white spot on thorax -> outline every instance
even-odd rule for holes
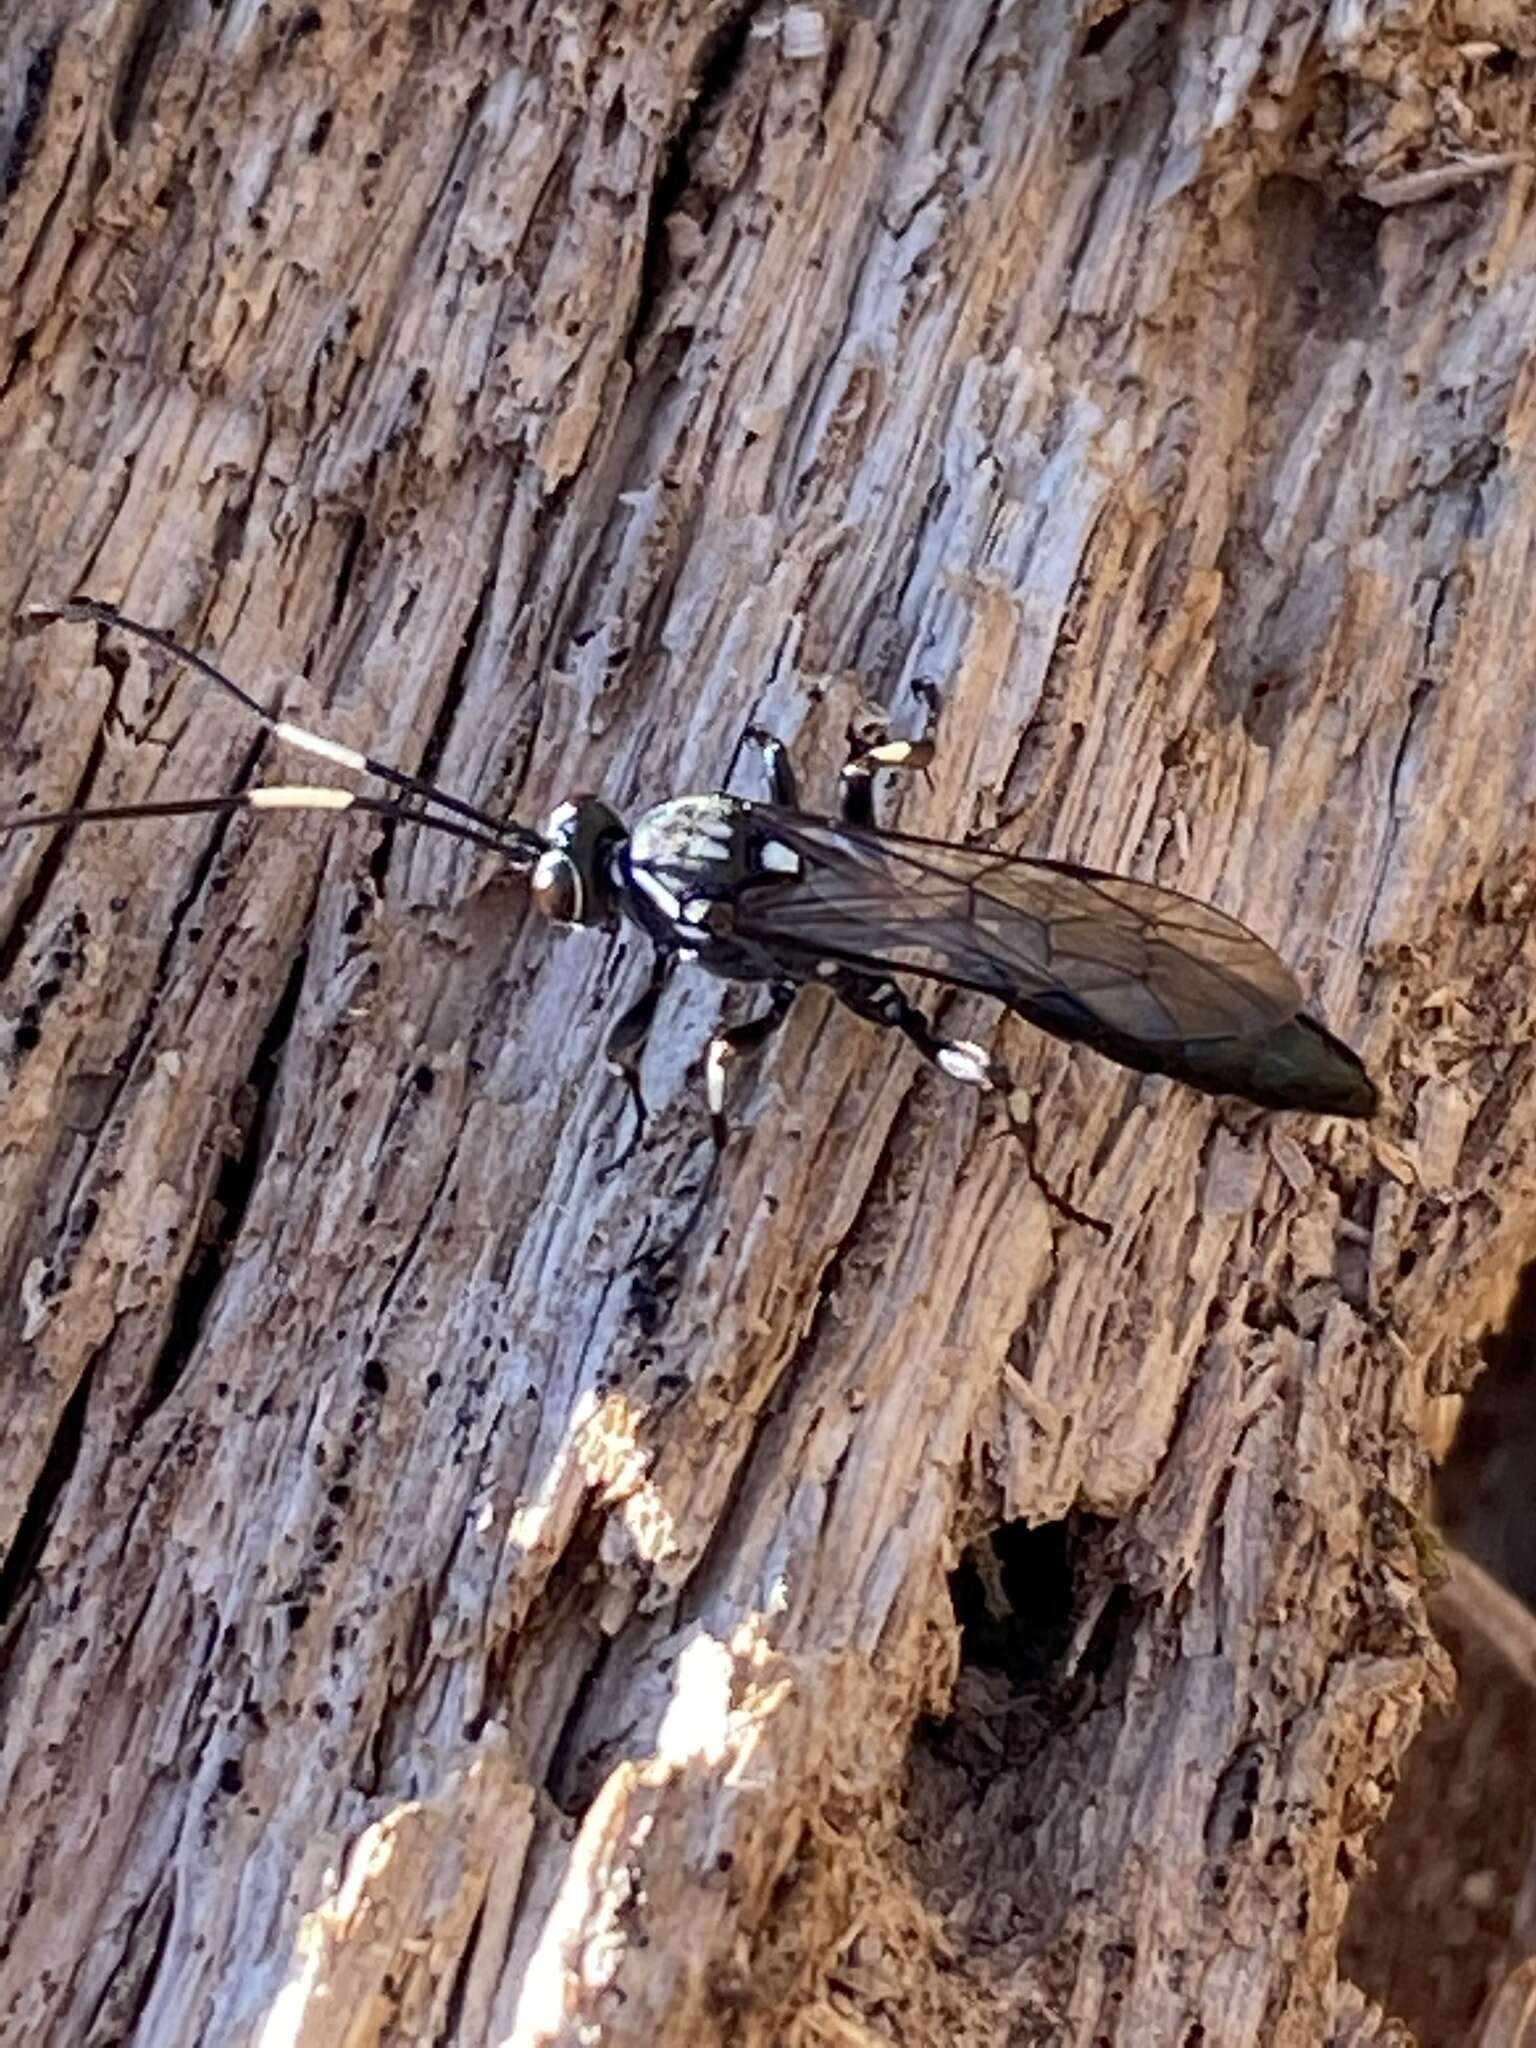
[[[762,846],[759,858],[761,867],[766,870],[798,876],[802,869],[801,859],[794,850],[781,842],[769,840]]]
[[[633,881],[667,917],[675,921],[681,916],[683,907],[680,899],[646,867],[634,867],[631,872]]]
[[[701,807],[688,818],[685,830],[679,837],[679,850],[685,849],[688,856],[704,859],[721,858],[733,848],[736,835],[733,820],[716,809]]]

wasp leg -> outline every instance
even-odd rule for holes
[[[797,777],[787,749],[782,741],[762,727],[753,724],[747,728],[745,737],[759,749],[769,778],[773,803],[783,808],[796,809],[800,808]]]
[[[842,969],[824,983],[844,1005],[868,1021],[899,1030],[924,1058],[950,1078],[998,1097],[1010,1133],[1022,1148],[1030,1177],[1050,1205],[1066,1219],[1091,1228],[1107,1239],[1111,1233],[1108,1225],[1074,1206],[1051,1185],[1037,1166],[1033,1130],[1013,1109],[1014,1084],[1006,1066],[976,1042],[946,1038],[935,1032],[925,1016],[909,1002],[895,982]]]
[[[724,1111],[726,1073],[731,1061],[760,1048],[783,1021],[797,992],[797,984],[776,983],[771,986],[769,1008],[762,1015],[722,1029],[710,1040],[705,1059],[706,1091],[710,1117],[710,1153],[705,1169],[683,1222],[663,1246],[643,1252],[633,1264],[651,1287],[695,1229],[711,1194],[719,1162],[730,1134]]]
[[[797,992],[797,984],[782,982],[771,985],[769,1009],[759,1016],[721,1030],[710,1040],[705,1059],[706,1094],[710,1115],[715,1157],[723,1150],[730,1133],[724,1112],[727,1068],[732,1061],[761,1047],[784,1020]]]
[[[625,1164],[640,1143],[647,1113],[637,1074],[651,1026],[674,963],[671,957],[658,951],[652,957],[649,982],[636,1000],[622,1013],[610,1031],[605,1045],[605,1058],[609,1071],[624,1083],[634,1115],[634,1127],[628,1143],[600,1169],[599,1178],[605,1178]]]
[[[925,1059],[950,1077],[963,1083],[1006,1096],[1013,1084],[1005,1068],[975,1042],[949,1039],[937,1034],[921,1011],[911,1004],[895,982],[844,968],[827,977],[824,985],[847,1007],[867,1021],[899,1030]]]
[[[926,769],[933,757],[933,743],[928,740],[893,740],[865,748],[850,734],[852,750],[841,772],[839,788],[839,810],[842,821],[856,827],[867,828],[874,825],[873,785],[876,774],[882,771],[905,771]]]

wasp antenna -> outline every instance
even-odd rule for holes
[[[21,615],[30,624],[88,621],[127,632],[165,652],[231,696],[277,740],[352,773],[369,774],[399,790],[469,821],[492,840],[497,851],[518,867],[532,867],[545,847],[542,837],[517,825],[502,821],[433,784],[371,756],[276,716],[209,660],[159,628],[129,616],[110,603],[82,596],[57,604],[31,603]],[[73,814],[73,822],[87,822],[80,814]]]
[[[91,807],[36,814],[0,817],[0,840],[22,832],[176,817],[228,815],[245,808],[254,812],[311,811],[335,814],[353,810],[399,822],[419,825],[508,858],[509,848],[501,837],[433,814],[397,799],[382,799],[326,785],[257,785],[246,790],[220,796],[159,800],[116,806]]]

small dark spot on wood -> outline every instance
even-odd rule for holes
[[[388,1392],[389,1381],[386,1369],[379,1360],[370,1358],[365,1364],[363,1370],[363,1380],[365,1388],[371,1393],[381,1396]]]
[[[235,1795],[241,1791],[243,1784],[243,1775],[238,1759],[228,1758],[221,1764],[219,1774],[219,1788],[224,1794]]]

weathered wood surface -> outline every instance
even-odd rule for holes
[[[1517,1],[996,7],[965,0],[826,5],[144,5],[13,0],[0,44],[6,210],[0,253],[0,610],[85,585],[196,639],[269,698],[520,817],[591,785],[628,804],[715,781],[754,708],[825,777],[862,693],[911,731],[937,691],[939,762],[901,821],[1111,864],[1215,898],[1279,941],[1388,1090],[1379,1133],[1224,1108],[1010,1028],[998,1040],[1037,1101],[1041,1167],[1114,1230],[1109,1246],[1054,1214],[978,1102],[810,996],[734,1101],[744,1131],[655,1327],[637,1319],[627,1267],[679,1214],[703,1157],[695,1064],[722,992],[679,976],[643,1076],[657,1114],[644,1149],[605,1180],[622,1110],[596,1059],[606,1013],[639,984],[636,948],[540,930],[487,862],[406,834],[176,825],[2,849],[7,1595],[0,2033],[18,2042],[1381,2042],[1399,2033],[1333,1975],[1345,1904],[1436,1670],[1410,1537],[1425,1401],[1452,1385],[1532,1238],[1533,377],[1532,28]],[[253,735],[190,681],[75,626],[6,641],[1,806],[219,789],[249,766]],[[960,1656],[946,1576],[986,1529],[1067,1516],[1074,1624],[1041,1621],[1028,1684]]]
[[[1450,1712],[1432,1715],[1411,1752],[1385,1826],[1375,1843],[1375,1868],[1354,1896],[1342,1954],[1348,1973],[1411,2022],[1421,2041],[1475,2044],[1479,2048],[1532,2048],[1536,2026],[1536,1615],[1462,1553],[1448,1554],[1448,1578],[1429,1603],[1432,1621],[1456,1666],[1457,1690]]]

